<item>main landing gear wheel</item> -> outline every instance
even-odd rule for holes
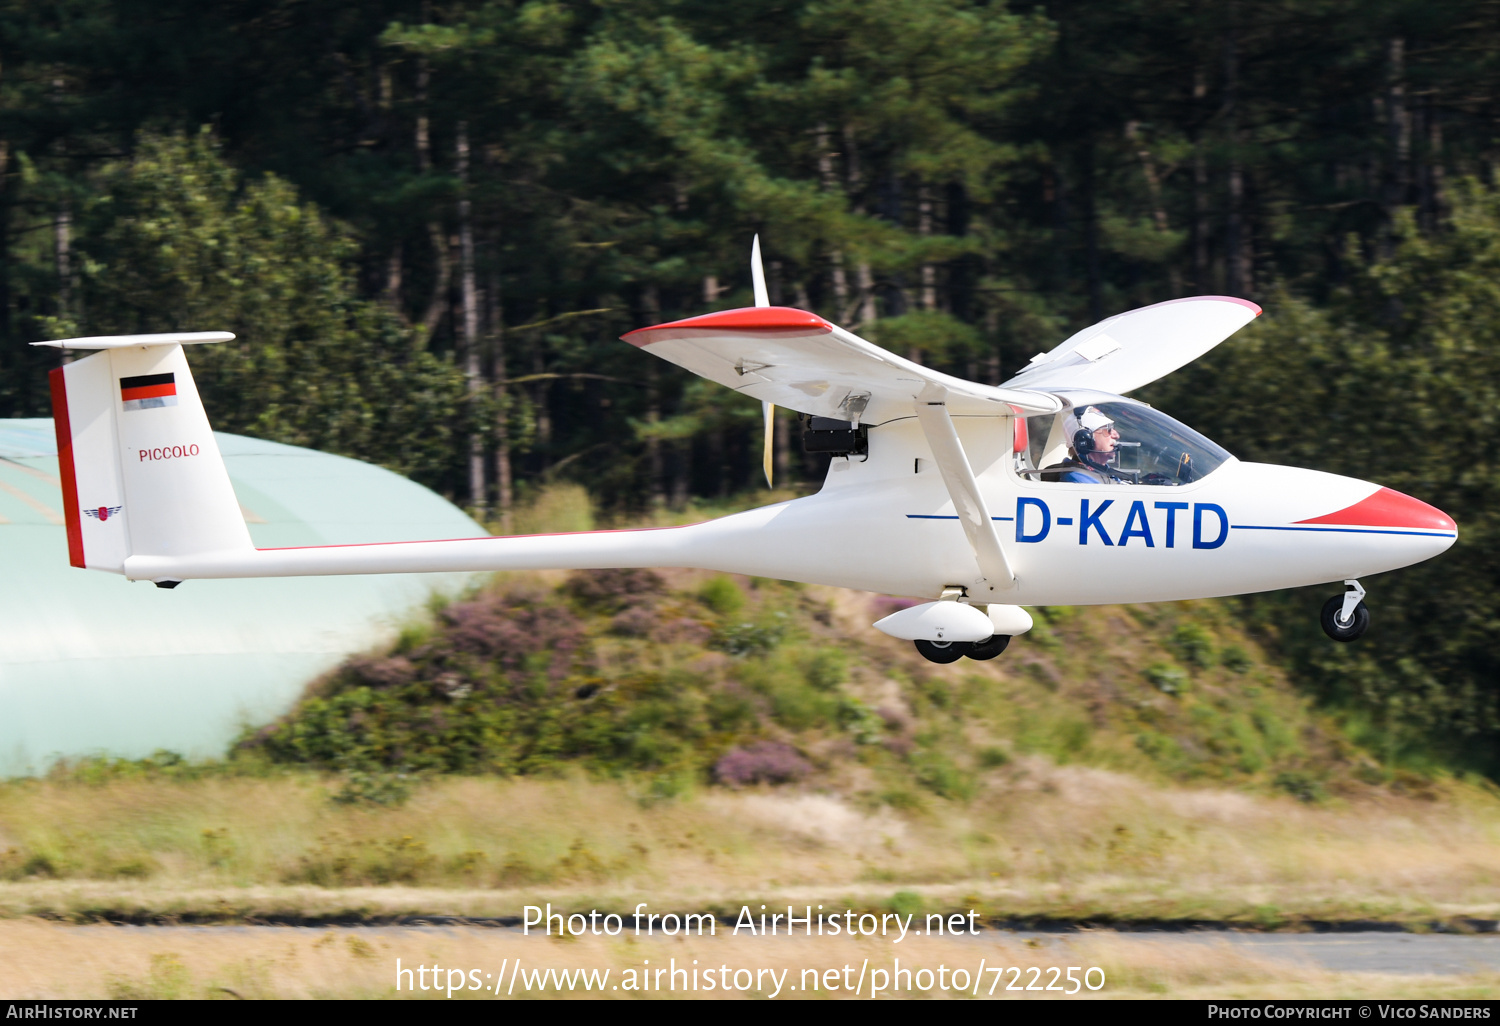
[[[969,658],[977,660],[988,660],[1000,655],[1006,648],[1011,640],[1011,635],[994,635],[986,640],[974,643],[967,654]]]
[[[975,644],[967,642],[938,642],[923,640],[916,640],[914,644],[918,652],[927,660],[935,663],[944,664],[955,662],[970,652]]]
[[[1322,609],[1320,620],[1322,628],[1330,639],[1340,642],[1351,642],[1361,637],[1367,631],[1370,621],[1370,614],[1366,605],[1360,600],[1350,614],[1344,615],[1345,596],[1341,595],[1330,598]]]

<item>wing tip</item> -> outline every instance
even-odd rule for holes
[[[621,336],[623,340],[640,347],[659,340],[654,334],[664,331],[761,332],[784,333],[814,331],[821,333],[832,332],[833,326],[817,314],[795,308],[768,306],[730,309],[657,325],[636,329]]]
[[[1197,301],[1211,301],[1231,303],[1244,307],[1253,311],[1253,316],[1260,316],[1263,311],[1261,307],[1253,302],[1239,297],[1220,295],[1198,295],[1169,300],[1153,306],[1164,306]],[[1126,311],[1131,314],[1137,311]],[[1142,309],[1148,309],[1151,307],[1143,307]]]

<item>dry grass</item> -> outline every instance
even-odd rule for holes
[[[404,807],[335,806],[316,777],[208,779],[190,782],[117,781],[97,786],[37,781],[0,789],[0,845],[10,882],[0,883],[0,915],[54,914],[75,920],[110,917],[512,916],[527,902],[626,909],[645,899],[655,908],[738,910],[740,903],[831,903],[873,908],[979,908],[988,915],[1102,920],[1209,919],[1275,926],[1307,919],[1389,919],[1415,921],[1500,916],[1500,803],[1483,791],[1452,784],[1442,802],[1392,797],[1321,807],[1228,791],[1156,788],[1119,773],[1020,759],[987,774],[981,794],[970,803],[932,802],[916,813],[865,807],[826,794],[711,790],[665,803],[650,803],[626,785],[582,780],[447,778],[423,785]]]
[[[981,966],[1097,966],[1104,970],[1104,988],[1073,998],[1172,997],[1199,998],[1492,998],[1500,994],[1500,975],[1431,976],[1330,972],[1248,955],[1228,944],[1177,943],[1104,933],[1079,935],[1035,947],[1009,934],[988,932],[969,940],[910,938],[898,945],[871,939],[730,937],[673,940],[585,938],[562,941],[489,928],[344,928],[67,926],[30,920],[0,922],[0,992],[11,998],[161,998],[448,997],[443,990],[395,992],[396,959],[404,968],[438,965],[449,982],[448,970],[477,970],[484,985],[521,958],[522,969],[611,970],[607,987],[619,987],[629,969],[724,966],[731,970],[772,970],[782,981],[781,997],[806,997],[804,970],[818,970],[822,997],[848,997],[826,989],[828,969],[871,969],[858,997],[869,998],[869,987],[897,967],[912,970],[913,997],[975,997],[933,986],[918,970],[963,969],[973,975]],[[1007,984],[1048,983],[1051,976],[984,972],[977,997],[1068,1000],[1058,993],[1007,991]],[[773,976],[760,975],[758,988],[747,973],[738,978],[748,989],[729,996],[771,996]],[[649,996],[724,996],[701,990],[696,994],[650,992]],[[495,997],[488,993],[456,990],[453,997]],[[643,996],[606,988],[604,997]],[[540,993],[560,997],[555,984]],[[452,982],[474,982],[465,972]],[[514,996],[529,993],[520,982]]]

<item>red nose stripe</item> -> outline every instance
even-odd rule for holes
[[[1405,494],[1383,487],[1370,496],[1351,506],[1319,517],[1298,521],[1302,524],[1353,525],[1375,527],[1410,528],[1456,532],[1456,524],[1449,516],[1437,508]]]

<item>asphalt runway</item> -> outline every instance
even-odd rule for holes
[[[1102,931],[1132,946],[1157,948],[1165,959],[1190,948],[1227,946],[1250,957],[1339,972],[1360,972],[1426,975],[1461,975],[1500,971],[1500,933],[1470,934],[1421,934],[1386,931],[1303,933],[1265,933],[1205,929],[1176,931]],[[521,941],[520,927],[435,923],[425,924],[340,927],[342,932],[399,945],[425,935],[461,940],[478,935],[509,936]],[[1035,950],[1039,962],[1045,960],[1049,949],[1062,959],[1066,948],[1087,934],[1070,930],[1040,931],[985,929],[976,937],[953,937],[947,942],[982,948],[986,945],[1023,943]],[[124,930],[141,936],[184,941],[207,934],[271,937],[304,932],[304,927],[245,925],[187,926],[79,927],[80,932]],[[715,944],[715,940],[704,938],[697,943]],[[542,938],[531,938],[522,943],[538,943]],[[721,931],[719,941],[731,940]]]
[[[1317,967],[1332,971],[1452,975],[1500,971],[1500,934],[1418,934],[1382,931],[1315,933],[1259,933],[1208,930],[1175,932],[1123,932],[1118,935],[1133,944],[1161,946],[1166,952],[1184,945],[1228,945],[1254,957]],[[1018,931],[1008,934],[1044,949],[1077,934]]]

